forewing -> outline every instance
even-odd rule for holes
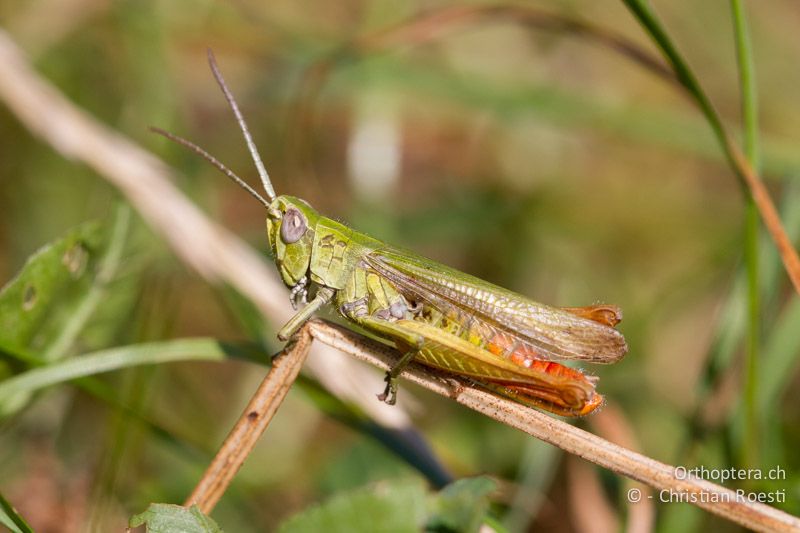
[[[446,315],[460,317],[459,321],[472,323],[477,321],[490,330],[502,332],[516,343],[534,353],[537,359],[548,360],[570,359],[600,363],[615,362],[627,353],[627,346],[621,333],[611,327],[564,310],[535,302],[515,293],[443,265],[406,252],[387,248],[376,250],[363,258],[367,264],[390,281],[409,299],[426,303]]]

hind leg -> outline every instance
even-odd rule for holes
[[[341,305],[340,310],[349,318],[366,329],[383,337],[393,340],[398,349],[404,351],[404,355],[387,371],[385,379],[386,386],[383,392],[377,395],[378,399],[390,405],[395,405],[398,387],[397,382],[398,377],[414,359],[419,350],[423,345],[424,339],[421,335],[411,332],[400,326],[395,322],[367,314],[367,305],[363,298],[361,301]],[[381,316],[383,310],[379,310],[376,315]]]

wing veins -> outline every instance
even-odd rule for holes
[[[454,310],[460,317],[466,312],[487,326],[509,335],[530,347],[545,360],[560,359],[575,359],[602,363],[613,362],[626,352],[627,348],[621,334],[613,328],[579,317],[568,312],[542,305],[478,279],[415,256],[406,258],[399,252],[392,250],[377,250],[365,258],[369,265],[400,288],[410,292],[417,298],[422,299],[443,313]],[[545,322],[533,315],[550,312],[545,318],[555,316],[570,323],[562,324]],[[451,271],[459,274],[459,281],[451,284],[442,282],[441,278]],[[514,311],[495,305],[498,300],[507,304],[519,302]],[[490,296],[491,300],[476,296],[477,291]],[[590,338],[585,334],[588,327]]]

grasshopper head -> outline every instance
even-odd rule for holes
[[[213,53],[208,49],[208,59],[212,72],[236,118],[263,186],[267,198],[263,197],[242,179],[213,156],[192,142],[158,128],[150,128],[154,131],[192,150],[200,155],[262,203],[268,209],[267,226],[267,235],[282,278],[287,286],[294,288],[307,273],[310,265],[314,236],[314,231],[320,216],[311,206],[299,198],[288,196],[276,196],[274,189],[245,121],[217,66]]]
[[[319,214],[306,202],[298,198],[283,195],[278,197],[270,203],[267,220],[267,236],[283,281],[289,287],[295,286],[308,271],[310,263],[314,238],[314,229],[319,218]]]

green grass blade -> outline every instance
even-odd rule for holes
[[[754,169],[759,170],[761,166],[761,156],[758,126],[758,103],[752,45],[745,12],[742,0],[731,0],[731,6],[734,24],[736,46],[739,71],[739,80],[742,99],[742,113],[744,152]]]
[[[760,246],[762,312],[770,316],[779,316],[776,321],[770,321],[765,325],[766,333],[759,363],[758,408],[759,413],[777,412],[779,400],[791,384],[800,352],[794,348],[797,329],[800,323],[796,318],[792,304],[780,313],[778,307],[782,303],[781,292],[785,286],[785,278],[781,277],[782,264],[778,253],[770,241],[762,240]],[[727,296],[716,324],[709,357],[700,385],[695,411],[690,417],[689,426],[695,429],[688,437],[696,441],[711,431],[719,430],[718,426],[710,429],[703,421],[704,406],[710,397],[721,385],[725,375],[743,342],[747,331],[747,269],[742,265]],[[781,217],[786,223],[792,241],[800,239],[800,184],[790,183],[785,190],[781,208]],[[731,420],[741,420],[743,416],[740,411],[730,413]],[[744,431],[742,427],[733,432],[740,441]],[[682,449],[686,450],[689,442],[683,442]]]
[[[0,404],[17,394],[33,392],[46,387],[84,377],[135,366],[183,361],[223,361],[235,353],[227,346],[214,339],[198,338],[171,341],[147,343],[104,350],[66,360],[24,372],[0,383]]]
[[[745,441],[743,445],[743,464],[750,466],[758,465],[758,437],[761,433],[760,429],[758,407],[758,382],[761,302],[759,280],[759,225],[760,215],[751,195],[746,195],[744,256],[747,275],[748,314],[747,321],[747,360],[744,381]],[[760,154],[758,138],[758,121],[757,98],[752,50],[745,12],[742,0],[731,0],[731,8],[733,19],[737,55],[744,137],[744,149],[745,155],[756,172],[760,172]]]
[[[0,523],[9,529],[13,533],[34,533],[33,530],[11,504],[5,498],[1,493],[0,496]]]

